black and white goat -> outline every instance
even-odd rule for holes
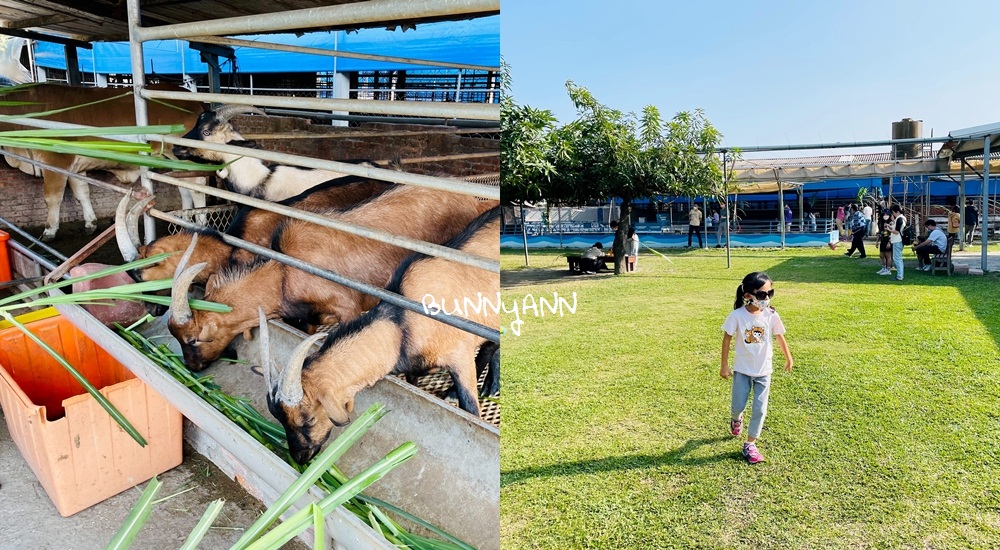
[[[291,197],[321,183],[347,175],[339,172],[283,165],[267,165],[259,159],[221,152],[175,145],[172,152],[178,159],[215,164],[232,163],[217,173],[231,191],[258,198],[277,201]],[[225,105],[213,111],[206,111],[199,116],[193,128],[182,137],[187,139],[246,147],[256,147],[256,142],[244,139],[230,124],[231,118],[239,114],[265,114],[253,106]]]

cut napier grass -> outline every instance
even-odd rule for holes
[[[907,250],[904,282],[876,275],[879,266],[868,242],[868,259],[844,258],[842,249],[733,249],[733,269],[727,269],[725,250],[660,250],[670,261],[642,252],[637,272],[624,275],[569,275],[559,251],[531,251],[532,268],[523,268],[523,251],[504,251],[501,257],[503,302],[577,292],[578,306],[575,315],[537,317],[522,313],[521,337],[508,330],[503,337],[505,414],[501,451],[501,535],[505,549],[560,548],[1000,548],[1000,422],[997,366],[1000,362],[1000,275],[937,277],[915,270],[916,258]],[[748,272],[764,270],[773,278],[776,294],[772,302],[783,319],[796,368],[785,374],[777,346],[768,414],[759,444],[766,462],[751,468],[739,455],[741,440],[728,435],[730,382],[719,379],[721,324],[732,308],[736,286]]]
[[[67,279],[25,291],[0,300],[0,316],[21,331],[50,355],[77,381],[140,446],[145,447],[147,443],[145,439],[111,402],[62,356],[16,319],[11,312],[19,309],[66,304],[109,304],[111,300],[149,301],[156,303],[169,303],[169,297],[149,295],[143,293],[170,288],[171,280],[155,281],[94,290],[72,294],[59,294],[35,299],[29,302],[25,300],[78,283],[158,263],[173,253],[165,253],[119,266],[111,267],[88,275]],[[225,313],[231,309],[227,306],[203,301],[191,300],[191,306],[196,309],[204,309]]]
[[[284,430],[281,426],[265,418],[244,399],[227,395],[211,379],[211,375],[198,375],[187,369],[182,360],[164,344],[157,344],[134,330],[142,321],[130,327],[118,327],[118,334],[182,384],[198,395],[302,474],[308,467],[293,462],[288,453]],[[471,546],[426,521],[384,501],[361,494],[357,494],[343,503],[344,507],[381,534],[391,543],[400,548],[408,548],[416,550],[442,550],[453,549],[472,550]],[[315,483],[329,493],[334,493],[351,481],[336,465],[322,469],[322,474]],[[388,510],[444,539],[437,540],[409,533],[395,521],[384,514],[379,508]],[[351,426],[360,423],[359,419],[352,422]]]
[[[243,535],[230,550],[277,550],[310,527],[314,528],[314,548],[325,549],[324,517],[417,453],[417,447],[408,441],[358,475],[344,483],[321,501],[299,511],[271,530],[267,531],[290,506],[306,493],[322,474],[387,413],[383,405],[375,403],[314,459],[301,475]],[[123,550],[128,547],[147,520],[152,508],[158,501],[153,500],[160,487],[159,481],[154,477],[116,535],[105,550]],[[221,510],[224,501],[218,500],[211,504],[180,550],[194,549]]]

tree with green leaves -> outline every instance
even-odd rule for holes
[[[681,112],[668,121],[663,121],[658,109],[651,105],[644,107],[641,117],[610,108],[602,104],[585,88],[568,81],[566,85],[570,97],[578,110],[578,118],[559,130],[562,139],[570,141],[569,157],[556,162],[550,185],[542,193],[547,200],[581,204],[587,201],[618,197],[622,202],[619,224],[614,240],[615,273],[619,274],[625,267],[625,237],[630,226],[631,204],[634,199],[668,194],[693,196],[724,194],[722,166],[713,152],[723,137],[709,122],[701,109]]]

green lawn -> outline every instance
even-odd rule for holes
[[[575,315],[522,316],[521,336],[503,333],[502,530],[503,548],[1000,548],[1000,352],[1000,277],[946,276],[916,272],[913,254],[908,252],[905,282],[875,275],[877,259],[844,258],[843,247],[834,252],[827,249],[733,250],[733,269],[726,269],[725,250],[665,251],[666,259],[642,251],[637,274],[569,276],[559,251],[533,252],[527,269],[521,251],[504,251],[501,259],[504,300],[578,293]],[[759,445],[768,462],[751,467],[739,457],[740,442],[728,434],[729,383],[718,377],[722,322],[732,307],[736,286],[747,272],[765,269],[774,281],[774,305],[782,317],[796,365],[793,374],[784,373],[777,345],[769,411]]]

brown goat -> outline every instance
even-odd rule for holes
[[[189,312],[184,298],[193,275],[181,279],[175,278],[174,298],[181,310],[176,309],[168,324],[172,333],[181,344],[188,367],[193,370],[200,370],[219,357],[235,336],[256,326],[256,307],[263,306],[268,318],[305,319],[315,314],[323,324],[332,324],[353,319],[377,303],[377,299],[363,293],[283,265],[278,262],[259,259],[250,265],[235,265],[218,273],[206,286],[205,299],[230,305],[234,309],[225,315],[203,311]],[[419,240],[440,243],[452,238],[488,206],[495,206],[498,201],[480,201],[473,197],[415,186],[398,186],[349,210],[324,213],[329,217]],[[366,284],[385,287],[399,263],[410,253],[407,249],[302,221],[292,220],[284,225],[274,236],[273,248],[314,265]]]
[[[421,373],[441,369],[449,371],[455,383],[460,407],[478,417],[481,411],[476,396],[477,374],[493,356],[498,346],[493,342],[392,304],[383,302],[361,317],[345,324],[328,338],[316,354],[306,360],[309,350],[321,335],[313,335],[296,348],[288,364],[280,374],[273,372],[268,355],[265,370],[267,381],[269,410],[284,426],[292,457],[299,463],[306,463],[320,450],[334,426],[343,426],[349,423],[356,393],[391,373]],[[438,258],[432,258],[417,254],[400,265],[388,289],[418,302],[430,295],[442,304],[455,304],[458,310],[469,300],[477,303],[459,316],[490,327],[499,328],[499,276],[495,273]],[[450,247],[481,256],[499,259],[500,208],[496,207],[475,219],[463,233],[448,243]],[[494,309],[483,302],[484,297],[492,302],[493,295],[497,297]],[[261,313],[262,341],[267,329]]]
[[[318,212],[349,208],[392,187],[393,185],[365,178],[347,177],[323,183],[289,199],[283,200],[280,204],[312,212]],[[193,232],[185,230],[173,235],[164,236],[147,245],[140,245],[138,235],[138,214],[148,201],[140,201],[126,217],[125,212],[130,197],[126,196],[120,204],[116,217],[116,233],[123,258],[127,261],[148,257],[159,253],[185,250],[192,240]],[[246,263],[253,261],[254,255],[247,251],[225,243],[216,231],[207,230],[198,232],[201,236],[198,246],[191,258],[192,263],[207,263],[205,267],[193,281],[202,284],[231,261]],[[225,233],[268,248],[274,232],[287,217],[264,210],[244,206],[239,210]],[[169,278],[175,273],[179,258],[174,255],[157,264],[138,271],[138,279],[148,281]]]

